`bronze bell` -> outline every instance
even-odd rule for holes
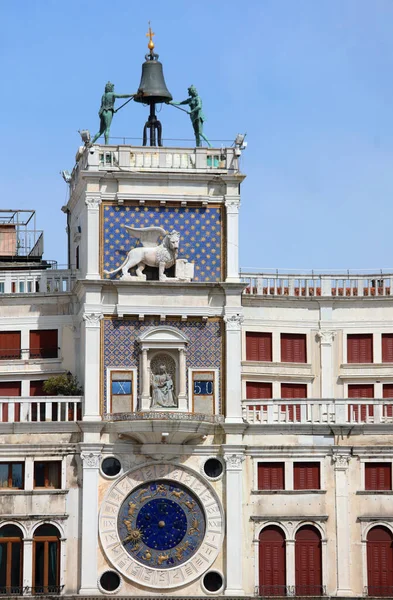
[[[146,60],[142,66],[142,74],[141,79],[137,93],[134,98],[134,101],[150,105],[152,104],[172,101],[172,96],[168,90],[164,79],[162,63],[157,60],[158,56],[159,55],[151,53],[150,55],[146,55]]]

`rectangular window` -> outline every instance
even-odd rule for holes
[[[272,334],[263,332],[246,332],[246,360],[249,361],[272,362]]]
[[[258,490],[285,490],[285,467],[284,463],[258,463]]]
[[[388,491],[392,489],[392,467],[391,463],[365,463],[365,490],[384,491]]]
[[[4,282],[0,282],[0,293],[3,294],[4,292],[4,288],[5,290],[4,285],[5,285]]]
[[[347,363],[373,363],[373,334],[347,334]]]
[[[52,330],[42,330],[30,331],[30,358],[38,358],[45,359],[58,357],[58,329]]]
[[[24,463],[19,462],[9,462],[5,463],[0,463],[0,488],[7,488],[24,489]]]
[[[368,418],[374,416],[374,408],[372,404],[348,404],[348,419],[352,422],[366,422]],[[374,384],[352,384],[348,386],[348,398],[359,399],[370,399],[374,398]]]
[[[246,382],[246,398],[251,400],[268,399],[272,399],[272,383],[264,382]]]
[[[388,333],[390,334],[382,334],[382,362],[384,362],[393,363],[393,333]]]
[[[294,462],[294,490],[320,489],[320,462]]]
[[[20,402],[5,402],[1,404],[1,408],[2,422],[20,422]],[[0,382],[0,397],[21,397],[21,381],[16,382]],[[12,413],[10,412],[13,406],[13,418],[10,418]]]
[[[214,371],[192,371],[192,399],[193,413],[214,414],[215,410],[215,386],[216,376]]]
[[[61,461],[34,461],[34,488],[42,488],[61,489]]]
[[[21,359],[21,331],[4,331],[0,333],[0,360],[15,359]]]
[[[111,371],[110,378],[111,413],[132,412],[133,383],[133,371]]]
[[[282,333],[281,336],[281,362],[298,363],[306,363],[306,334],[290,334]]]

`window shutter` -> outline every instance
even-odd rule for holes
[[[320,463],[316,462],[299,462],[294,464],[294,489],[302,490],[305,489],[320,489]]]
[[[281,383],[281,398],[286,399],[295,399],[297,398],[302,399],[307,398],[307,384],[299,384]],[[289,410],[289,420],[294,422],[294,413],[296,417],[296,421],[300,422],[300,405],[294,405],[293,405],[281,405],[281,412],[286,412],[288,406]]]
[[[246,332],[246,360],[255,361],[272,362],[272,334],[264,332]]]
[[[44,381],[45,380],[40,380],[38,381],[30,381],[30,396],[43,396],[47,395],[44,391],[43,387]]]
[[[257,400],[262,399],[272,399],[272,383],[264,382],[246,382],[246,399],[255,399]]]
[[[393,361],[393,333],[388,333],[390,334],[382,334],[382,362],[387,362],[392,363]]]
[[[391,463],[365,463],[365,490],[372,490],[389,491],[392,489],[391,484],[391,474],[392,468]]]
[[[383,398],[386,399],[392,399],[393,397],[393,384],[384,384],[383,387]],[[387,404],[383,406],[383,416],[392,418],[393,416],[393,405],[391,404]]]
[[[348,397],[351,398],[361,399],[364,398],[368,399],[370,398],[374,398],[374,384],[352,384],[348,386]],[[368,405],[348,405],[348,417],[351,421],[351,408],[352,410],[353,419],[357,422],[363,422],[367,421],[367,415],[371,417],[374,416],[374,408],[372,404]],[[360,420],[359,417],[359,407],[360,409]]]
[[[372,334],[347,334],[347,363],[373,363],[373,338]]]
[[[21,382],[0,382],[0,397],[13,396],[21,396]]]
[[[285,472],[285,467],[284,463],[258,463],[258,489],[263,490],[284,490]]]
[[[21,359],[21,331],[14,331],[12,332],[0,332],[0,359]]]
[[[42,330],[30,331],[30,358],[57,358],[58,350],[58,329],[53,330]]]
[[[281,362],[306,363],[306,334],[284,334],[284,332],[281,336]]]

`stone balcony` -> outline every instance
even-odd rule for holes
[[[9,423],[76,422],[82,420],[82,405],[83,397],[79,396],[45,396],[23,397],[16,396],[8,397],[0,397],[0,424]]]
[[[335,273],[280,273],[276,271],[268,271],[256,273],[241,271],[241,280],[245,285],[244,296],[254,296],[270,298],[285,297],[293,298],[300,297],[307,298],[318,297],[349,298],[393,297],[393,273],[374,272],[354,273],[347,272]]]
[[[23,294],[46,293],[67,293],[71,292],[76,281],[78,272],[74,269],[46,269],[16,270],[12,270],[0,271],[0,294]]]

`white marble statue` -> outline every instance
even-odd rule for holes
[[[176,398],[174,392],[174,387],[172,378],[170,374],[168,374],[165,365],[160,365],[158,369],[158,373],[152,375],[152,401],[151,408],[161,407],[162,408],[177,407]]]

